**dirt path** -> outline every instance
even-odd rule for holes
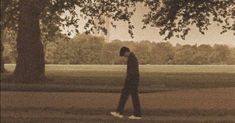
[[[57,121],[70,122],[75,122],[79,121],[88,122],[112,122],[116,120],[109,116],[108,112],[115,109],[119,98],[119,94],[107,93],[76,93],[30,92],[1,92],[1,110],[2,122],[26,122],[43,121],[52,123]],[[218,88],[214,89],[205,89],[185,90],[168,92],[150,93],[140,95],[144,117],[146,122],[153,122],[160,121],[169,123],[174,122],[188,122],[195,121],[195,123],[207,121],[212,121],[214,122],[221,121],[230,123],[235,122],[235,88]],[[130,114],[132,107],[130,99],[127,105],[127,114]]]

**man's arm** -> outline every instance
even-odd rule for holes
[[[139,79],[139,78],[138,63],[136,58],[130,58],[130,60],[128,64],[127,78],[126,82],[127,81],[132,84],[134,84],[138,83]]]

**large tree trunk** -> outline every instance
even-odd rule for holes
[[[16,63],[16,67],[14,73],[14,77],[16,81],[21,82],[35,82],[42,81],[45,77],[45,67],[44,56],[43,45],[40,38],[39,15],[40,17],[41,10],[39,6],[40,0],[20,0],[20,9],[19,28],[17,38],[17,49],[18,55]]]
[[[8,23],[5,19],[5,14],[6,14],[5,12],[7,8],[12,1],[8,0],[1,0],[1,12],[0,16],[1,26],[1,35],[0,39],[1,38],[0,40],[1,56],[0,55],[1,61],[0,60],[1,68],[1,73],[6,72],[6,70],[4,66],[4,59],[3,55],[4,51],[3,39],[4,33],[6,27],[6,23]]]
[[[3,54],[4,48],[2,40],[2,38],[1,36],[0,43],[1,47],[0,45],[1,51],[1,57],[0,55],[1,62],[0,60],[1,68],[1,73],[2,73],[6,71],[4,67],[4,61]],[[1,34],[2,32],[4,30],[1,30]],[[1,35],[2,37],[2,34]]]

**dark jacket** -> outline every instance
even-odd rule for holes
[[[139,85],[139,66],[138,61],[134,53],[132,51],[128,57],[127,66],[127,74],[125,82],[125,86],[136,87]]]

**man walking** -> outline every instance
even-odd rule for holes
[[[111,115],[115,116],[113,117],[123,118],[124,107],[128,98],[129,95],[131,95],[134,109],[134,114],[128,117],[130,119],[141,119],[141,114],[140,103],[138,94],[139,76],[139,68],[138,61],[134,53],[132,52],[130,52],[129,48],[125,47],[122,47],[120,50],[120,56],[128,58],[127,67],[127,74],[125,82],[124,87],[122,90],[122,91],[119,103],[116,111],[115,112],[111,112]]]

